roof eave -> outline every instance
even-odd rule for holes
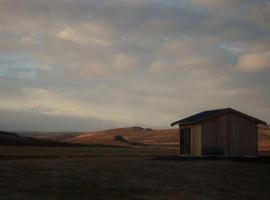
[[[261,120],[257,120],[256,118],[255,122],[259,125],[261,124],[262,125],[267,125],[267,123]]]
[[[181,126],[187,125],[191,125],[198,124],[202,121],[195,121],[193,122],[188,122],[184,123],[180,122],[175,122],[170,125],[172,126],[179,125],[179,126],[183,125]]]
[[[196,121],[186,122],[180,122],[184,120],[183,119],[172,123],[171,126],[180,125],[178,126],[185,125],[191,125],[200,123],[211,118],[216,117],[225,113],[232,112],[237,113],[247,118],[255,123],[265,125],[267,125],[267,123],[261,120],[246,114],[239,111],[235,110],[231,108],[224,108],[223,110],[222,108],[220,112],[210,116],[208,116]]]
[[[171,124],[171,127],[177,125],[181,126],[181,125],[185,126],[183,125],[191,125],[198,124],[207,119],[203,119],[205,120],[191,122],[183,123],[182,123],[178,121]],[[254,122],[258,123],[256,124],[267,125],[267,123],[261,120],[255,119],[254,118]]]

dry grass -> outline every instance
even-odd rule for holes
[[[269,153],[270,151],[270,128],[268,127],[262,127],[259,129],[258,136],[258,149],[259,151],[268,152],[269,155],[270,153]]]
[[[61,133],[63,134],[48,134],[46,133],[38,135],[38,138],[43,138],[50,139],[58,141],[82,144],[98,144],[120,146],[132,146],[132,145],[118,141],[114,141],[114,137],[118,135],[122,135],[126,140],[131,142],[144,144],[146,145],[173,146],[177,146],[179,139],[179,130],[177,129],[157,130],[145,129],[138,127],[133,127],[129,128],[123,128],[93,132],[85,133],[67,134]],[[261,127],[260,125],[258,135],[258,150],[266,152],[266,151],[270,152],[270,127]]]
[[[170,144],[174,145],[177,144],[178,140],[178,134],[177,136],[178,131],[177,129],[167,130],[154,130],[127,128],[121,128],[123,129],[118,129],[88,133],[84,133],[80,135],[64,140],[66,142],[76,143],[83,144],[105,144],[121,146],[129,146],[128,144],[113,140],[115,136],[120,135],[130,142],[141,143],[148,145],[152,145],[163,144],[167,145]]]
[[[128,141],[132,143],[142,143],[146,145],[177,145],[179,136],[178,135],[179,129],[170,129],[158,130],[146,129],[138,127],[131,127],[129,128],[121,128],[101,131],[66,135],[68,134],[47,134],[47,133],[36,136],[38,138],[43,138],[50,139],[63,142],[83,144],[101,144],[105,145],[126,146],[130,146],[130,144],[121,142],[114,140],[115,136],[120,135],[124,137]]]
[[[50,148],[42,147],[0,147],[0,199],[34,200],[83,199],[194,199],[270,199],[270,164],[264,163],[238,162],[227,160],[194,160],[190,161],[164,160],[152,160],[158,156],[165,156],[174,155],[177,153],[176,149],[158,148],[123,148],[89,147]]]
[[[81,157],[85,158],[90,157],[151,157],[160,156],[177,155],[177,148],[173,147],[172,148],[164,147],[138,147],[134,148],[122,147],[94,147],[96,146],[90,147],[18,147],[12,146],[10,147],[0,146],[0,158],[5,159],[40,158],[64,158],[77,157],[75,158]]]

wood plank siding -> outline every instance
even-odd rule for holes
[[[181,126],[179,128],[180,132],[179,132],[181,135],[181,129],[188,128],[190,129],[190,155],[195,156],[201,156],[202,154],[201,149],[202,151],[202,147],[201,140],[202,142],[201,135],[201,125],[199,124],[195,125],[193,125]],[[181,150],[181,146],[179,148],[180,152]],[[181,145],[181,142],[180,140],[179,145]],[[181,152],[178,153],[181,155]],[[179,140],[181,138],[180,136]]]
[[[257,156],[257,124],[251,120],[243,116],[230,112],[232,113],[228,113],[206,120],[201,123],[202,127],[202,148],[207,147],[222,147],[225,155],[234,156]]]

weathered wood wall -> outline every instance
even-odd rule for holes
[[[257,155],[257,124],[253,122],[249,119],[234,113],[226,113],[228,114],[221,115],[203,122],[202,125],[202,147],[223,147],[224,153],[225,155],[236,156],[253,156]]]
[[[191,135],[191,151],[192,155],[196,156],[200,156],[202,155],[201,136],[201,125],[199,124],[195,125],[193,125]]]
[[[190,128],[190,146],[191,150],[190,154],[193,156],[201,156],[202,154],[202,147],[201,140],[202,142],[201,135],[201,125],[199,124],[195,124],[197,125],[193,125],[181,126],[179,127],[179,131],[182,128]],[[180,138],[178,139],[180,140]],[[180,145],[180,141],[179,142]]]

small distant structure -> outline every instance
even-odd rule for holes
[[[231,108],[223,108],[225,109],[220,109],[205,111],[180,120],[172,123],[171,126],[179,125],[180,140],[179,145],[179,155],[201,156],[208,155],[240,156],[257,156],[258,148],[257,128],[258,124],[267,125],[267,123],[263,121],[238,111]]]

